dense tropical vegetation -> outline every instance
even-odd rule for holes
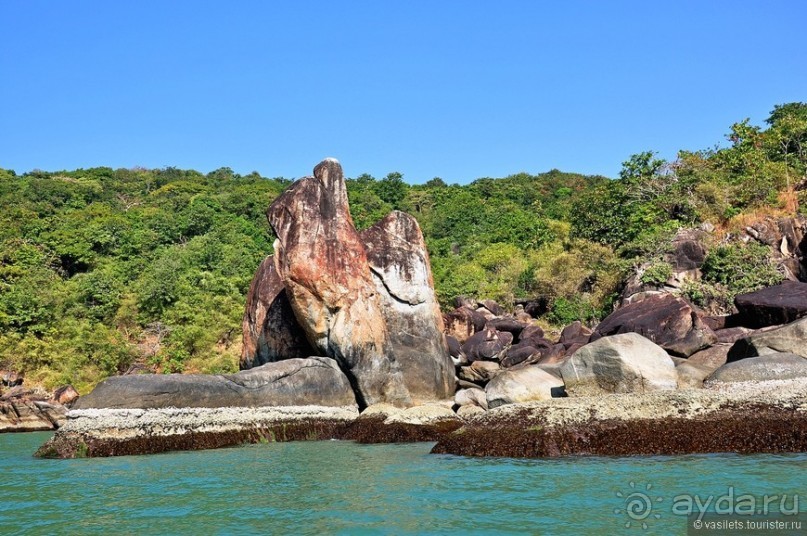
[[[17,173],[0,168],[0,367],[24,371],[30,380],[50,387],[71,382],[84,392],[102,377],[136,367],[160,371],[231,371],[236,367],[245,294],[257,265],[270,250],[273,238],[264,216],[265,207],[289,184],[289,180],[265,178],[256,173],[242,176],[225,167],[207,174],[173,168],[151,170],[98,168],[70,171]],[[643,282],[663,282],[670,274],[662,255],[677,229],[709,222],[724,235],[755,216],[791,214],[807,205],[807,103],[791,103],[775,107],[763,128],[746,121],[731,126],[727,147],[681,153],[670,163],[647,151],[627,159],[618,179],[552,171],[538,175],[520,174],[500,179],[483,178],[464,186],[448,185],[438,177],[420,185],[408,185],[397,172],[378,180],[366,174],[347,181],[356,226],[367,227],[395,208],[416,215],[428,240],[438,296],[447,308],[455,295],[488,297],[509,305],[519,298],[539,299],[546,304],[545,321],[560,325],[579,318],[593,321],[608,313],[627,272],[640,262],[648,265]],[[762,249],[726,241],[709,252],[702,282],[686,290],[695,301],[714,295],[729,296],[781,279]]]

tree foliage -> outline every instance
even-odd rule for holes
[[[221,372],[235,369],[240,348],[240,324],[248,285],[262,258],[271,251],[273,237],[264,215],[267,206],[291,181],[265,178],[254,172],[243,177],[225,166],[207,174],[170,167],[155,170],[98,168],[54,172],[0,170],[0,366],[24,371],[30,380],[52,387],[59,383],[74,383],[83,393],[104,376],[136,367],[166,372],[181,371]],[[410,185],[395,171],[378,180],[368,174],[346,180],[353,219],[359,229],[367,228],[393,210],[405,210],[417,218],[428,244],[438,299],[447,308],[456,295],[497,299],[506,307],[518,299],[542,299],[549,306],[549,321],[596,320],[609,312],[626,270],[640,262],[652,263],[644,278],[657,285],[669,276],[669,266],[659,263],[660,251],[679,228],[706,222],[727,227],[748,212],[803,210],[807,186],[807,103],[777,105],[762,128],[741,120],[730,128],[727,147],[681,153],[670,163],[648,151],[629,157],[616,180],[552,170],[539,175],[522,173],[499,179],[482,178],[460,187],[435,178],[421,185]],[[689,289],[693,298],[710,293],[730,296],[780,279],[759,248],[727,246],[715,249],[705,261],[703,286]]]

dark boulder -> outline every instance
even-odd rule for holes
[[[534,325],[527,325],[520,333],[518,339],[519,342],[536,340],[537,339],[543,339],[545,335],[544,330],[540,326]]]
[[[461,345],[458,340],[454,337],[449,335],[446,338],[447,343],[450,357],[457,362],[462,363],[467,362],[467,359],[465,355],[462,351]]]
[[[748,328],[738,327],[722,329],[715,331],[715,333],[718,339],[717,343],[722,343],[729,344],[734,342],[751,334],[754,330]]]
[[[566,356],[571,354],[567,350],[563,344],[558,343],[547,349],[542,350],[540,359],[535,363],[542,365],[555,365],[560,364],[566,360]]]
[[[511,346],[505,353],[505,356],[502,358],[501,363],[502,367],[508,368],[523,362],[536,355],[540,355],[540,350],[537,348],[527,343]]]
[[[464,343],[470,336],[479,331],[483,330],[488,320],[482,315],[473,309],[464,306],[458,308],[443,315],[444,328],[446,335],[454,336],[460,343]]]
[[[673,240],[671,253],[667,255],[667,261],[671,266],[674,273],[686,272],[697,270],[702,266],[706,256],[706,250],[702,242],[705,233],[702,230],[680,230]]]
[[[585,344],[589,341],[592,331],[581,323],[580,321],[575,321],[575,322],[567,326],[562,330],[559,342],[568,348],[574,345],[581,345]]]
[[[462,349],[469,361],[486,360],[497,360],[505,349],[512,343],[513,338],[511,333],[507,332],[500,332],[494,329],[489,328],[475,334],[471,337],[463,344]]]
[[[647,293],[639,298],[635,297],[632,302],[616,311],[603,320],[596,328],[590,340],[594,341],[605,336],[627,333],[637,333],[649,339],[662,347],[671,354],[686,357],[715,343],[717,338],[713,331],[701,320],[701,315],[685,300],[667,293]]]
[[[742,325],[747,327],[758,328],[789,323],[807,315],[807,283],[787,281],[781,284],[759,290],[755,292],[739,295],[735,299],[735,304],[738,310]]]
[[[506,311],[494,300],[487,299],[479,302],[479,306],[483,307],[489,311],[494,315],[499,317],[505,315]]]
[[[527,327],[527,325],[512,318],[505,317],[491,320],[487,322],[487,326],[502,332],[506,331],[512,334],[515,340],[518,340],[521,332]]]

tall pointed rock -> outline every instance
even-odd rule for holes
[[[399,211],[395,211],[360,234],[366,249],[369,264],[378,293],[382,300],[383,312],[389,332],[389,345],[395,360],[403,372],[404,382],[415,404],[453,397],[455,389],[455,373],[443,333],[442,315],[434,292],[432,275],[426,245],[420,228],[416,220],[408,214]]]
[[[293,184],[271,204],[267,212],[268,219],[278,238],[275,245],[276,266],[297,320],[304,330],[310,343],[322,354],[337,359],[353,385],[360,405],[388,402],[398,405],[410,405],[412,401],[404,383],[400,368],[391,351],[382,300],[377,291],[371,274],[365,249],[350,216],[347,193],[341,166],[337,160],[327,159],[315,167],[314,176],[301,179]]]

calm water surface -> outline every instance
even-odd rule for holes
[[[567,458],[550,460],[478,459],[428,454],[432,444],[364,445],[333,441],[264,444],[217,450],[98,459],[40,460],[30,456],[48,437],[48,433],[0,434],[0,534],[521,534],[686,534],[686,519],[672,513],[672,497],[683,494],[724,496],[732,486],[736,495],[805,494],[801,510],[807,510],[807,454],[773,456],[709,455],[670,457],[602,458]],[[652,514],[644,519],[647,529],[625,512],[625,497],[639,491],[652,500]]]

